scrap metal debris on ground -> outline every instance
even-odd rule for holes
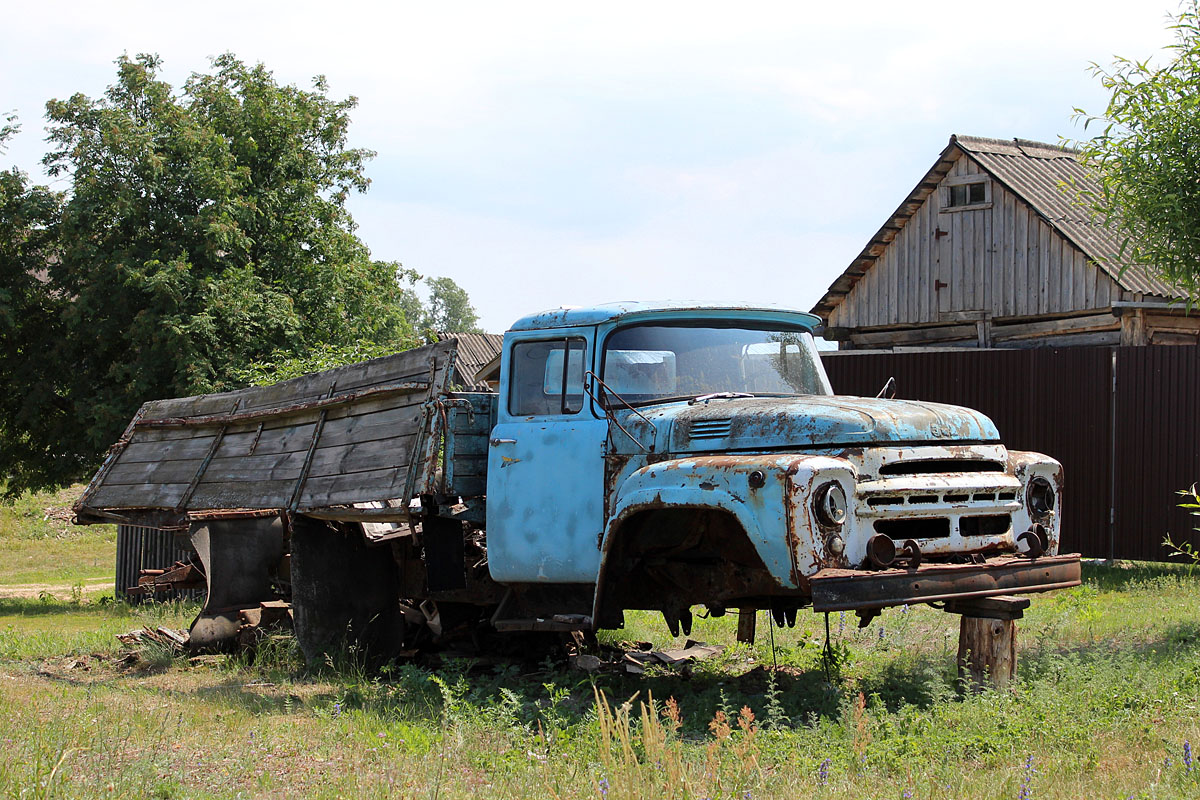
[[[603,647],[603,656],[585,653],[570,656],[569,662],[572,667],[591,673],[599,671],[633,674],[642,674],[649,665],[672,667],[710,659],[725,649],[723,645],[710,645],[688,639],[683,647],[658,651],[653,649],[649,643],[623,643],[624,647]]]

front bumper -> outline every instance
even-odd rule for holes
[[[881,608],[891,606],[1058,590],[1079,585],[1081,581],[1080,557],[1077,553],[1029,559],[1015,556],[991,558],[982,563],[956,564],[925,564],[913,569],[892,569],[877,571],[842,569],[821,569],[809,579],[814,611],[823,612]]]

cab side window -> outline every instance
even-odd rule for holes
[[[580,338],[564,338],[555,340],[517,343],[513,346],[509,398],[509,413],[515,416],[575,414],[582,409],[585,366],[585,341]]]

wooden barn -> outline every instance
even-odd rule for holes
[[[826,321],[825,335],[845,350],[939,347],[1014,348],[1069,345],[1198,344],[1200,314],[1187,315],[1169,286],[1140,268],[1120,268],[1121,237],[1075,198],[1095,183],[1072,149],[1030,141],[953,136],[934,164],[812,310]]]

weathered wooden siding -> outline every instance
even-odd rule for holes
[[[135,511],[177,513],[218,509],[287,509],[299,511],[408,497],[433,480],[441,418],[428,403],[446,395],[456,351],[456,341],[448,341],[275,384],[219,394],[155,401],[145,404],[74,509],[81,520],[101,521],[114,511],[131,521]]]
[[[974,210],[944,211],[942,185],[932,192],[883,253],[840,304],[830,312],[828,325],[839,328],[859,328],[939,323],[953,320],[952,314],[976,311],[997,318],[1076,313],[1109,307],[1121,292],[1109,276],[1089,262],[1084,253],[1056,232],[1051,225],[996,180],[991,180],[991,207]],[[962,154],[944,181],[984,172],[968,154]],[[938,291],[938,281],[948,285]]]

